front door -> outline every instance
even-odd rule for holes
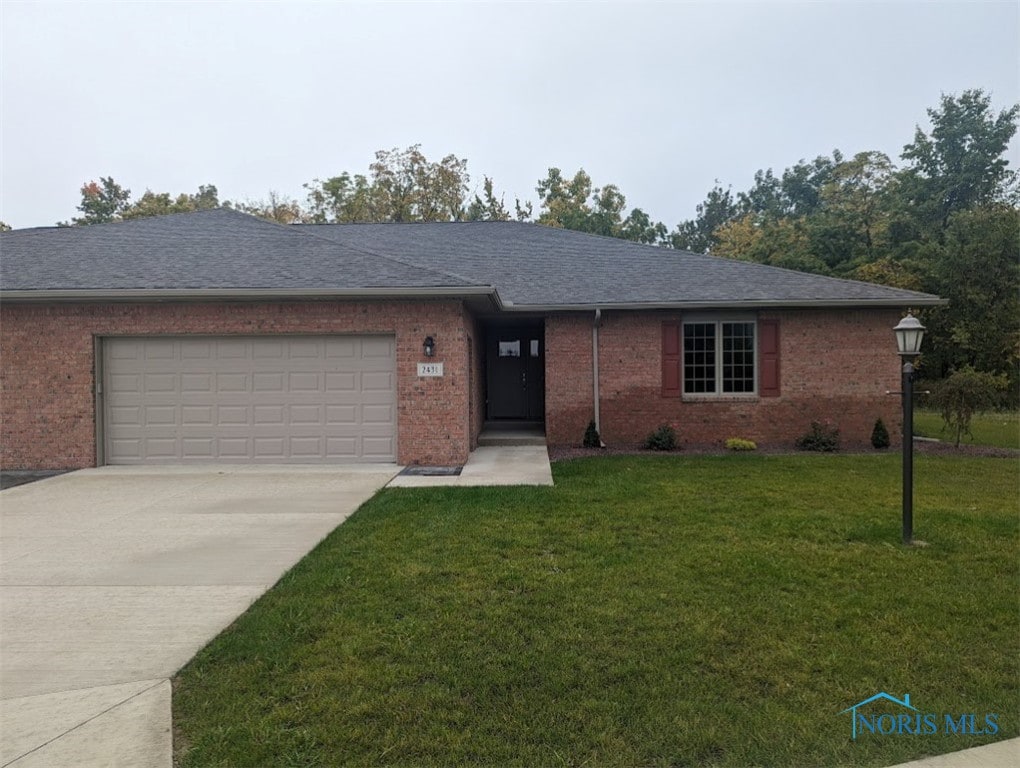
[[[541,326],[525,327],[491,328],[488,333],[486,355],[488,400],[487,415],[488,420],[544,421],[544,341]]]

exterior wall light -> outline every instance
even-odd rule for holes
[[[425,357],[433,357],[435,353],[435,342],[433,336],[427,336],[423,343],[423,349]]]
[[[903,414],[902,463],[902,535],[904,545],[913,544],[913,396],[914,372],[913,361],[919,355],[925,328],[918,320],[908,313],[894,329],[899,354],[903,361],[901,390]]]

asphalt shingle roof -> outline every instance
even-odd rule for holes
[[[128,290],[261,289],[269,290],[462,287],[468,283],[445,273],[405,263],[301,232],[299,228],[283,226],[226,208],[98,225],[17,230],[0,234],[0,286],[4,290]]]
[[[905,306],[935,303],[932,295],[644,245],[532,224],[497,222],[282,226],[233,211],[222,209],[82,227],[18,230],[0,234],[0,292],[38,293],[85,291],[253,291],[324,292],[462,290],[473,293],[493,287],[505,305],[520,309],[635,305],[658,306],[757,306],[769,304],[891,304]]]
[[[931,295],[860,282],[838,279],[757,264],[662,248],[539,225],[513,222],[461,223],[322,225],[304,227],[338,242],[393,256],[404,253],[413,263],[455,273],[468,280],[495,284],[503,300],[518,305],[562,306],[566,305],[768,303],[797,302],[932,302]]]

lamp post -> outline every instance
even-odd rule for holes
[[[903,414],[902,465],[902,535],[904,545],[913,544],[913,391],[914,372],[913,361],[919,354],[925,327],[909,312],[894,329],[899,354],[903,360],[901,389]]]

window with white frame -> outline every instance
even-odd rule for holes
[[[752,320],[730,319],[718,319],[706,320],[697,319],[683,322],[683,391],[685,395],[753,395],[756,391],[755,351],[756,343],[756,323]]]

